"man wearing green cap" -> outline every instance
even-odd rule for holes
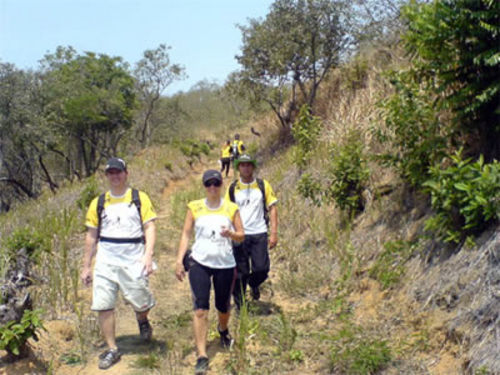
[[[235,302],[238,310],[244,300],[247,285],[250,285],[252,298],[257,301],[260,297],[260,285],[267,279],[270,268],[270,262],[268,249],[275,247],[278,241],[277,233],[278,227],[277,199],[270,184],[266,180],[254,177],[254,173],[257,166],[256,160],[248,154],[243,154],[235,160],[235,167],[238,171],[240,178],[230,185],[226,194],[226,199],[235,202],[239,207],[245,233],[245,238],[243,242],[233,244],[233,250],[237,265],[237,281],[233,293]],[[270,228],[270,232],[268,237],[268,223]]]

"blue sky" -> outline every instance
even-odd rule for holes
[[[164,94],[171,94],[180,90],[187,90],[202,79],[214,80],[222,84],[229,73],[239,68],[234,56],[239,53],[241,42],[241,33],[235,24],[247,24],[248,18],[265,17],[273,0],[88,0],[0,0],[0,61],[12,63],[21,69],[38,68],[38,62],[48,52],[53,53],[58,45],[72,46],[80,53],[88,51],[121,57],[132,65],[142,58],[144,50],[157,48],[161,42],[173,48],[168,52],[172,62],[184,65],[189,79],[173,84]]]

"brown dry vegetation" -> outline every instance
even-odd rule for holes
[[[363,373],[348,369],[348,352],[368,355],[355,351],[367,343],[390,350],[389,358],[376,374],[500,374],[499,297],[500,228],[492,228],[480,237],[475,249],[451,248],[433,240],[423,229],[423,223],[431,214],[427,198],[408,190],[391,171],[370,162],[371,179],[365,194],[365,211],[350,222],[332,204],[318,207],[298,194],[296,187],[301,172],[293,165],[293,149],[279,149],[278,129],[271,116],[250,124],[263,135],[259,139],[249,132],[250,125],[241,130],[242,138],[258,145],[261,175],[270,181],[279,198],[280,234],[278,247],[272,251],[272,272],[264,286],[261,301],[250,303],[248,316],[232,317],[231,330],[238,343],[232,352],[219,349],[213,314],[209,335],[210,374],[330,374]],[[191,316],[188,284],[175,281],[173,266],[186,200],[200,196],[199,175],[203,169],[215,166],[216,152],[191,169],[177,152],[156,146],[135,156],[131,164],[132,184],[148,192],[157,204],[160,218],[158,232],[157,258],[160,268],[151,281],[158,303],[151,315],[156,338],[151,345],[139,344],[133,315],[128,306],[119,306],[118,341],[125,354],[120,363],[108,370],[107,374],[191,374],[195,356],[190,324]],[[390,90],[380,74],[389,65],[402,63],[392,51],[376,50],[351,65],[335,72],[321,94],[318,111],[325,125],[321,139],[307,169],[320,179],[330,162],[329,145],[343,142],[351,129],[359,130],[368,153],[375,154],[385,148],[371,137],[370,128],[379,126],[376,102]],[[33,343],[34,357],[0,368],[0,374],[97,374],[96,355],[102,346],[93,315],[89,314],[89,290],[78,287],[77,296],[47,315],[44,332],[39,343]],[[399,279],[386,286],[373,270],[390,243],[400,243],[405,255],[388,265],[387,272],[398,272]],[[48,206],[69,207],[77,198],[81,187],[74,186],[55,197],[49,197],[19,212],[36,211],[39,218],[49,211]],[[71,239],[71,254],[76,263],[81,255],[83,235],[82,231]],[[2,222],[13,227],[20,224],[20,215]],[[73,366],[66,363],[71,353],[79,360]],[[38,295],[46,294],[43,284],[38,287]]]

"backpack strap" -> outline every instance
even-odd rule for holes
[[[132,191],[132,202],[136,207],[137,208],[140,220],[142,232],[143,232],[142,241],[144,244],[145,242],[144,229],[142,217],[141,212],[141,203],[140,199],[139,192],[138,190],[133,188]]]
[[[100,236],[102,220],[102,214],[104,209],[105,197],[105,193],[103,193],[99,195],[97,203],[97,211],[98,221],[97,236],[97,240],[99,240]]]
[[[238,181],[233,181],[229,187],[229,197],[231,202],[235,203],[235,189],[237,182]]]
[[[138,189],[132,189],[132,197],[131,204],[134,204],[137,208],[141,224],[141,228],[143,233],[143,235],[138,242],[137,239],[113,239],[111,242],[110,239],[106,239],[108,242],[125,243],[145,242],[143,223],[142,219],[141,210],[141,203]],[[100,240],[101,238],[100,234],[101,230],[102,220],[102,215],[104,210],[105,196],[105,192],[104,194],[99,195],[97,205],[98,226],[97,231],[97,239]]]
[[[266,224],[266,226],[269,226],[269,216],[268,209],[266,203],[265,185],[263,180],[259,178],[256,179],[259,188],[262,194],[263,200],[264,217]]]

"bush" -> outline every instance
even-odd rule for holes
[[[362,193],[369,178],[369,169],[367,168],[365,158],[363,154],[363,145],[359,140],[358,134],[352,133],[349,137],[345,145],[337,147],[333,147],[333,152],[332,161],[329,172],[329,176],[331,176],[331,183],[328,191],[328,195],[340,209],[344,210],[351,214],[354,214],[363,210],[364,206],[362,197]]]
[[[317,144],[317,140],[321,132],[322,124],[319,118],[311,115],[310,109],[307,105],[303,105],[300,110],[298,118],[293,125],[292,132],[293,137],[297,144],[294,155],[295,163],[300,167],[304,167],[310,158],[312,152]]]
[[[99,190],[97,182],[95,177],[90,177],[87,181],[82,191],[81,190],[80,196],[77,201],[77,205],[81,210],[85,210],[89,207],[90,203],[95,197],[99,195]]]
[[[20,322],[12,321],[9,322],[3,326],[0,326],[0,350],[5,350],[9,353],[18,356],[22,353],[25,348],[28,339],[33,337],[33,338],[37,339],[37,331],[44,329],[41,319],[40,321],[41,310],[25,310]]]
[[[8,256],[10,259],[14,259],[16,252],[22,248],[26,249],[26,253],[33,261],[38,262],[41,252],[49,252],[51,247],[51,239],[40,231],[31,227],[25,227],[16,230],[5,240],[4,245],[7,251]]]
[[[314,179],[310,173],[304,173],[298,182],[297,189],[298,191],[304,198],[309,199],[313,202],[313,204],[317,206],[321,206],[322,202],[322,187],[320,183]]]
[[[330,362],[331,370],[336,373],[358,375],[367,375],[376,373],[391,361],[391,351],[386,341],[367,337],[363,334],[363,330],[355,326],[350,323],[346,323],[339,333],[333,337],[334,345],[331,350]]]
[[[418,187],[427,179],[428,168],[442,158],[446,153],[446,140],[448,136],[446,129],[439,119],[439,110],[436,106],[431,92],[427,91],[420,82],[414,71],[389,73],[391,82],[395,89],[394,93],[380,103],[386,128],[377,128],[374,133],[380,142],[392,146],[392,150],[378,156],[385,165],[395,167],[401,177],[412,185]]]
[[[426,222],[426,228],[435,232],[446,242],[453,242],[457,243],[469,236],[479,235],[489,224],[498,219],[500,215],[500,163],[496,162],[485,164],[482,156],[474,163],[470,158],[463,160],[459,150],[455,155],[451,156],[451,165],[443,170],[440,166],[430,167],[430,179],[424,183],[424,186],[431,195],[431,203],[436,214]]]

